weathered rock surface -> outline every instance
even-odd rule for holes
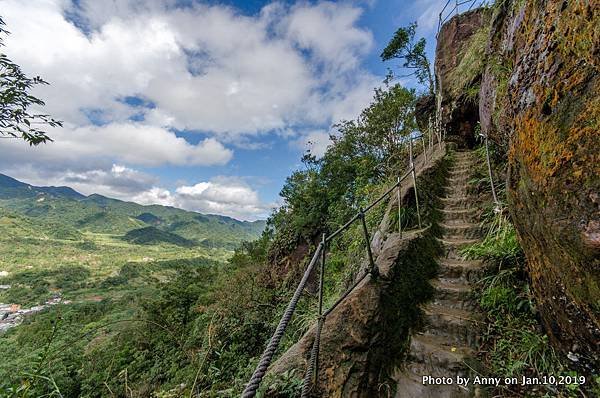
[[[582,359],[578,363],[598,368],[600,355],[600,203],[598,199],[600,184],[600,0],[586,1],[562,1],[506,2],[497,12],[493,21],[488,51],[489,61],[484,73],[480,96],[480,111],[482,130],[508,150],[509,161],[508,188],[511,214],[527,258],[533,287],[546,328],[555,343],[567,353],[571,351]]]
[[[578,360],[578,365],[599,369],[600,347],[600,53],[600,0],[580,1],[552,0],[521,1],[508,0],[494,6],[488,23],[475,12],[454,18],[443,27],[438,42],[436,72],[444,87],[445,121],[449,134],[463,134],[460,127],[465,115],[457,112],[466,92],[479,90],[478,107],[481,129],[506,153],[509,163],[507,183],[510,212],[527,259],[533,289],[545,327],[555,345]],[[456,81],[456,71],[462,61],[456,58],[478,33],[487,30],[486,49],[478,73],[482,77],[469,83]],[[462,87],[464,92],[452,91],[451,87]]]
[[[475,37],[489,22],[489,12],[484,9],[477,9],[455,16],[443,25],[439,33],[436,50],[435,70],[436,80],[442,94],[442,125],[447,132],[449,141],[455,141],[462,147],[472,147],[475,142],[473,131],[479,118],[477,103],[466,89],[477,85],[481,78],[481,69],[478,64],[482,62],[483,49],[477,49],[477,43],[473,44]]]

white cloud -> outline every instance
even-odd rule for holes
[[[247,184],[238,178],[222,177],[217,177],[209,181],[187,186],[185,185],[177,187],[173,193],[165,189],[154,187],[138,194],[132,199],[136,202],[144,204],[157,204],[173,206],[203,213],[225,215],[244,220],[254,220],[267,217],[275,204],[264,204],[260,199],[258,193]]]
[[[172,190],[162,187],[158,177],[118,164],[114,164],[106,168],[83,170],[41,170],[28,166],[17,169],[9,170],[8,174],[21,181],[37,186],[68,186],[85,195],[96,193],[109,197],[138,203],[143,205],[156,204],[175,207],[203,213],[224,215],[243,220],[254,220],[266,218],[277,204],[263,202],[255,189],[244,178],[219,176],[191,185],[181,183]],[[261,185],[261,179],[254,179],[254,185]]]
[[[327,144],[326,130],[337,120],[352,118],[368,103],[379,80],[360,65],[374,44],[370,31],[357,26],[362,10],[358,3],[340,3],[331,1],[303,2],[293,5],[276,2],[266,5],[257,16],[245,16],[230,7],[198,4],[178,8],[175,0],[81,0],[76,3],[69,0],[2,0],[2,15],[11,33],[2,49],[30,75],[39,75],[52,84],[35,89],[35,94],[47,101],[43,112],[65,121],[65,127],[49,131],[55,142],[32,148],[17,140],[0,140],[0,171],[39,185],[58,184],[70,185],[86,194],[94,192],[144,203],[160,203],[202,211],[250,218],[268,214],[268,206],[261,202],[256,191],[242,181],[216,179],[168,190],[153,176],[135,170],[141,167],[199,166],[225,165],[235,156],[229,145],[249,149],[263,149],[270,144],[261,135],[272,133],[300,147],[309,141],[314,142],[314,153],[322,153]],[[196,144],[174,134],[176,130],[201,131],[204,137]],[[142,98],[146,103],[134,106],[125,100],[131,97]]]
[[[52,114],[78,125],[88,124],[85,109],[101,111],[110,122],[122,122],[140,111],[128,106],[118,99],[128,96],[141,95],[154,103],[156,108],[144,110],[148,121],[160,126],[207,131],[222,136],[256,134],[301,123],[331,123],[336,103],[345,101],[345,94],[364,80],[373,81],[373,76],[359,71],[360,61],[373,45],[371,33],[355,26],[362,9],[345,4],[324,2],[287,7],[277,4],[265,7],[265,11],[256,17],[244,16],[227,7],[198,5],[181,9],[167,6],[173,1],[84,1],[79,9],[66,0],[38,0],[32,1],[4,0],[2,13],[13,34],[6,41],[6,51],[30,73],[41,75],[53,84],[39,90]],[[63,15],[68,11],[79,21],[87,21],[91,29],[87,35]]]
[[[31,147],[18,140],[1,140],[0,147],[3,155],[0,159],[0,166],[28,162],[47,166],[47,164],[60,165],[70,168],[88,167],[92,164],[111,164],[115,162],[148,166],[171,165],[204,165],[226,164],[234,154],[214,138],[207,138],[194,145],[164,128],[129,122],[100,126],[88,125],[80,127],[68,126],[62,129],[56,129],[51,134],[55,142],[35,147]]]
[[[308,150],[310,153],[318,158],[323,156],[328,146],[331,142],[329,136],[329,132],[321,130],[312,131],[305,133],[295,141],[292,142],[293,145],[299,148],[304,151]]]
[[[133,197],[132,200],[137,203],[145,205],[156,204],[166,206],[177,206],[175,199],[171,194],[169,190],[157,187],[153,187],[145,191],[140,193]]]

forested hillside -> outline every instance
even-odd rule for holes
[[[142,206],[138,204],[105,197],[97,194],[85,196],[68,187],[36,187],[0,174],[0,207],[15,212],[44,223],[52,223],[75,229],[82,232],[119,235],[135,229],[152,226],[169,233],[176,234],[205,247],[220,247],[232,249],[242,242],[253,239],[260,234],[265,225],[264,221],[249,222],[236,220],[229,217],[214,215],[207,215],[159,205]]]
[[[355,120],[340,122],[325,155],[318,159],[309,153],[302,159],[304,167],[290,175],[280,193],[286,203],[272,214],[260,239],[242,245],[224,266],[210,259],[225,259],[225,249],[237,241],[250,240],[261,223],[242,223],[224,217],[206,216],[160,206],[141,206],[97,196],[81,197],[60,194],[67,189],[50,189],[24,186],[4,177],[2,237],[11,268],[4,281],[14,286],[1,295],[3,301],[29,303],[61,293],[73,303],[54,306],[4,335],[0,354],[9,359],[0,366],[5,393],[23,387],[31,396],[60,390],[64,396],[102,396],[130,391],[139,396],[183,396],[191,393],[233,396],[241,391],[304,265],[304,259],[322,233],[334,230],[359,208],[387,188],[405,166],[407,147],[400,142],[417,128],[414,116],[415,92],[395,84],[376,89],[371,105]],[[335,277],[326,283],[328,300],[334,300],[350,281],[363,256],[359,229],[332,246],[331,258]],[[284,347],[293,343],[309,326],[314,309],[311,297],[306,297]],[[61,225],[65,231],[62,238],[55,236],[53,227],[37,228],[41,225]],[[380,220],[382,209],[366,218],[370,228]],[[48,248],[42,254],[32,249],[41,239]],[[417,222],[407,206],[404,224]],[[281,384],[283,389],[295,385],[298,374]],[[31,294],[31,286],[37,285],[40,295]],[[21,264],[30,263],[34,268],[23,271]]]
[[[308,110],[281,97],[263,99],[255,81],[269,80],[269,89],[287,91],[296,83],[293,73],[282,83],[271,77],[281,67],[262,52],[252,53],[251,70],[268,69],[268,78],[218,77],[227,83],[210,92],[209,105],[178,109],[181,114],[201,113],[200,127],[165,110],[182,95],[186,107],[203,78],[231,66],[217,56],[260,42],[308,65],[317,89],[302,99],[326,107],[321,95],[337,84],[328,75],[359,73],[342,62],[325,63],[326,53],[338,53],[337,42],[329,37],[306,35],[318,17],[311,1],[299,5],[267,4],[253,17],[232,10],[171,3],[158,10],[171,18],[142,20],[160,33],[160,61],[185,54],[185,65],[161,70],[161,78],[181,73],[189,92],[175,79],[151,91],[158,96],[172,84],[181,90],[164,101],[115,96],[120,108],[137,108],[126,123],[158,122],[180,156],[170,155],[159,175],[194,174],[201,166],[227,174],[247,165],[244,178],[260,180],[246,162],[227,164],[233,153],[275,168],[285,155],[282,144],[251,139],[286,135],[286,148],[320,136],[327,147],[310,142],[295,166],[281,166],[286,176],[268,219],[252,222],[158,205],[143,205],[94,194],[86,196],[68,187],[35,187],[0,173],[0,398],[67,397],[180,398],[241,396],[257,372],[263,384],[245,397],[299,397],[304,384],[313,396],[403,397],[470,396],[586,398],[599,395],[599,292],[598,109],[598,1],[500,0],[489,2],[447,2],[439,16],[433,69],[416,21],[396,30],[378,57],[389,67],[387,77],[367,80],[373,97],[356,107],[362,110],[314,133],[312,124],[295,126],[297,115]],[[22,75],[13,80],[0,73],[0,81],[17,85],[0,95],[0,106],[18,98],[13,120],[0,126],[0,136],[34,145],[50,143],[51,137],[35,123],[60,128],[61,121],[24,112],[31,105],[45,105],[27,92],[43,80],[29,79],[2,54],[4,69]],[[221,91],[226,92],[226,120],[248,110],[237,94],[251,92],[252,101],[267,104],[268,112],[238,121],[244,133],[215,123]],[[354,7],[337,9],[337,2],[322,1],[328,18],[341,14],[336,29],[364,22]],[[357,62],[371,41],[370,31],[351,28],[347,35],[360,38],[338,52],[351,52],[348,63]],[[207,34],[197,22],[205,10],[218,20],[243,24],[242,36],[234,35],[217,22]],[[250,197],[233,203],[262,211],[267,207],[255,190],[234,184],[234,194]],[[424,382],[429,375],[439,378],[482,377],[500,381],[459,386]],[[111,32],[99,21],[100,32],[83,32],[76,22],[67,22],[88,45]],[[86,116],[94,133],[102,130],[104,113],[91,108]],[[212,36],[225,36],[227,46],[203,51]],[[276,148],[261,158],[250,155],[271,145]],[[295,24],[287,20],[296,10],[306,11]],[[264,117],[267,127],[246,133]],[[281,106],[291,119],[273,117]],[[144,155],[139,169],[155,167]],[[211,201],[233,191],[214,192]],[[209,150],[221,153],[211,164]],[[222,175],[205,186],[229,179]],[[304,129],[296,138],[291,127]],[[178,47],[186,37],[191,47]],[[264,348],[277,339],[277,349]]]

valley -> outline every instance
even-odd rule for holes
[[[81,302],[94,302],[121,297],[127,292],[144,285],[169,280],[172,272],[160,265],[166,262],[207,261],[223,264],[232,254],[232,249],[244,241],[257,238],[264,227],[264,222],[242,222],[226,217],[207,215],[154,205],[148,207],[95,195],[86,197],[66,187],[34,187],[0,174],[0,295],[0,318],[4,318],[0,330],[17,325],[25,315],[38,312],[50,304]],[[34,310],[25,310],[29,306]]]

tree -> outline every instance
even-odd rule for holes
[[[29,109],[36,106],[40,107],[46,105],[42,100],[29,93],[35,85],[44,85],[49,84],[38,76],[33,78],[28,78],[22,71],[20,66],[11,61],[4,53],[0,53],[0,138],[20,138],[32,145],[36,145],[52,140],[43,129],[45,127],[57,127],[62,126],[62,122],[54,119],[45,114],[32,113]],[[2,27],[6,24],[0,16],[0,46],[4,46],[3,36],[10,33]]]
[[[430,94],[434,94],[434,82],[431,70],[431,66],[425,52],[426,41],[425,38],[420,38],[415,44],[415,32],[418,24],[414,22],[405,27],[401,27],[397,30],[385,49],[383,51],[380,56],[383,62],[393,59],[399,59],[405,61],[401,67],[415,70],[406,76],[415,76],[420,83],[428,86]]]

